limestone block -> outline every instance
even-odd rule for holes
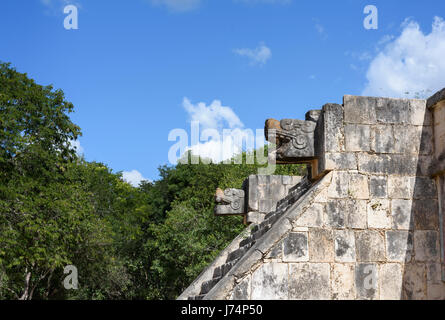
[[[392,223],[391,218],[391,214],[389,206],[389,200],[385,199],[372,199],[368,204],[367,208],[368,220],[368,227],[371,228],[386,229],[390,229]]]
[[[410,99],[409,103],[408,122],[413,125],[431,125],[432,123],[432,112],[427,109],[426,104],[426,100],[420,99]]]
[[[384,237],[380,231],[372,230],[364,230],[362,231],[355,231],[355,241],[356,247],[357,261],[363,261],[361,262],[370,261],[385,261],[385,252]]]
[[[416,177],[414,181],[413,191],[413,195],[414,199],[436,199],[437,197],[437,192],[436,185],[434,180],[428,177]]]
[[[377,104],[377,98],[366,97],[358,96],[345,95],[343,99],[344,111],[344,118],[346,123],[365,124],[374,124],[376,121],[376,116],[375,111]]]
[[[438,261],[440,257],[439,256],[440,252],[439,245],[439,236],[437,231],[431,231],[416,230],[414,233],[414,243],[415,257],[416,261]]]
[[[389,125],[377,125],[372,127],[371,134],[371,151],[378,153],[395,153],[395,140],[393,131],[393,127]]]
[[[417,129],[417,127],[408,125],[395,125],[393,128],[394,132],[395,146],[394,151],[395,153],[418,154],[420,149],[421,139],[421,135],[422,131]]]
[[[413,213],[414,225],[416,230],[438,230],[439,224],[439,216],[438,201],[434,199],[430,199],[426,200],[413,200]]]
[[[346,202],[347,221],[346,226],[350,228],[357,229],[363,229],[367,228],[367,200],[363,200],[347,199]]]
[[[336,104],[327,104],[323,106],[323,116],[324,124],[323,137],[317,136],[316,135],[316,139],[324,139],[324,150],[320,150],[323,152],[340,152],[344,151],[344,143],[343,120],[343,106]]]
[[[433,127],[431,126],[420,126],[415,128],[418,132],[418,136],[420,136],[420,144],[419,148],[418,153],[424,155],[432,155],[433,153],[434,138],[433,137]]]
[[[325,156],[325,170],[357,170],[357,160],[354,153],[350,153],[345,152],[341,153],[326,153]]]
[[[426,299],[426,269],[425,264],[417,263],[409,263],[404,266],[403,283],[403,299],[408,300],[422,300]]]
[[[276,202],[271,199],[260,199],[259,202],[259,212],[264,213],[268,213],[272,211],[276,210]]]
[[[290,278],[289,289],[289,299],[296,300],[326,300],[331,298],[330,281],[330,265],[327,263],[299,263],[295,264],[290,264],[289,273]]]
[[[369,199],[368,179],[366,175],[355,173],[350,173],[349,176],[348,195],[355,199]]]
[[[322,227],[323,225],[324,211],[324,205],[319,203],[314,203],[306,209],[294,223],[293,221],[293,225],[305,227]]]
[[[334,263],[336,264],[332,264],[332,274],[331,284],[332,292],[332,299],[337,300],[351,300],[355,299],[354,264]]]
[[[379,287],[378,283],[379,279],[379,274],[378,265],[373,263],[360,263],[356,265],[355,275],[356,299],[372,300],[379,299]]]
[[[307,261],[309,260],[308,243],[308,236],[307,232],[290,232],[283,242],[283,261],[288,262],[294,262]]]
[[[386,254],[388,261],[403,262],[410,262],[413,250],[413,237],[411,232],[407,231],[386,231]]]
[[[335,230],[335,262],[356,262],[356,256],[355,237],[354,232],[350,230]]]
[[[381,174],[415,175],[417,174],[418,164],[418,155],[402,154],[381,154],[377,155],[365,153],[358,153],[358,163],[359,171],[368,173]]]
[[[332,181],[328,188],[328,196],[331,198],[346,198],[350,195],[348,195],[349,183],[349,173],[345,171],[334,171],[333,174]]]
[[[332,200],[326,204],[326,216],[325,221],[326,225],[331,227],[334,228],[345,228],[346,223],[347,213],[345,203],[345,201],[341,200]]]
[[[247,275],[241,282],[236,285],[232,293],[230,300],[248,300],[250,299],[251,285],[251,275]]]
[[[283,263],[264,263],[252,274],[251,295],[251,300],[257,300],[261,299],[268,300],[284,300],[288,298],[288,265]]]
[[[388,185],[389,197],[395,199],[412,199],[414,192],[415,181],[415,177],[403,176],[397,176],[389,175],[388,178]]]
[[[398,199],[391,200],[391,205],[392,225],[393,229],[404,230],[412,230],[414,225],[412,215],[412,200]]]
[[[252,211],[247,213],[247,223],[252,223],[259,224],[263,222],[265,214],[258,212],[254,212]]]
[[[311,262],[329,262],[333,261],[334,257],[334,247],[333,234],[332,230],[323,229],[319,228],[311,228],[309,232],[309,256]]]
[[[345,139],[346,151],[354,152],[359,151],[370,151],[371,148],[370,143],[370,125],[352,124],[346,124],[345,127]]]
[[[271,259],[281,259],[282,257],[282,250],[283,242],[281,241],[279,242],[273,246],[273,247],[270,251],[266,256],[266,258]]]
[[[408,123],[408,113],[410,109],[410,101],[407,99],[380,98],[377,98],[377,104],[375,109],[377,122],[387,124],[404,124]]]
[[[428,263],[427,266],[427,300],[445,300],[445,283],[441,279],[441,265],[438,263]]]
[[[370,197],[373,198],[386,198],[387,196],[387,176],[371,176],[369,180],[369,189]]]
[[[387,263],[379,266],[380,296],[380,300],[400,300],[402,297],[402,290],[403,280],[402,265],[397,263]]]

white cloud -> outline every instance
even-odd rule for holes
[[[221,102],[217,100],[213,101],[209,106],[202,102],[193,105],[188,98],[184,98],[183,102],[183,106],[189,115],[190,121],[198,121],[201,137],[199,142],[186,149],[186,153],[190,149],[194,155],[209,159],[216,163],[229,159],[243,150],[250,150],[264,146],[264,141],[259,141],[259,145],[255,146],[255,136],[256,132],[248,129],[244,129],[244,125],[234,111],[229,106],[222,106]],[[214,136],[206,137],[202,137],[206,131],[211,132]],[[263,137],[265,133],[261,132],[259,136]]]
[[[183,100],[183,106],[189,115],[191,121],[198,121],[203,128],[204,129],[210,128],[213,129],[220,129],[226,125],[230,128],[238,128],[243,127],[243,124],[239,118],[230,107],[222,106],[221,101],[215,100],[207,107],[205,103],[201,102],[194,105],[191,103],[189,99],[185,98]]]
[[[126,171],[122,172],[122,179],[130,184],[135,187],[138,187],[140,183],[144,180],[148,181],[148,179],[144,178],[140,172],[136,170],[131,170],[133,171]]]
[[[183,12],[192,10],[197,8],[200,4],[201,0],[151,0],[153,5],[159,5],[167,7],[169,10],[179,12]]]
[[[261,43],[257,48],[253,49],[245,48],[239,49],[235,49],[234,52],[239,55],[241,56],[245,56],[249,58],[252,65],[263,65],[271,58],[272,54],[271,49],[264,44]]]
[[[403,29],[401,35],[396,38],[389,36],[385,36],[379,43],[386,43],[384,49],[379,51],[370,64],[366,74],[367,83],[362,95],[400,97],[411,97],[416,96],[427,97],[445,86],[445,61],[444,57],[445,49],[445,21],[439,17],[435,17],[432,26],[432,31],[428,34],[421,31],[418,23],[414,21],[405,21],[402,25]]]

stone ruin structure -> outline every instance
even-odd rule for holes
[[[320,109],[308,112],[304,121],[295,119],[267,120],[265,130],[269,141],[277,144],[275,156],[278,163],[308,163],[310,168],[307,177],[264,176],[250,176],[241,189],[217,190],[215,215],[236,214],[243,215],[248,226],[199,276],[177,299],[231,299],[238,300],[271,299],[445,299],[444,223],[445,191],[445,89],[426,100],[344,96],[343,105],[327,104]]]

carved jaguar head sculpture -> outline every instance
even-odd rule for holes
[[[280,121],[273,119],[267,119],[265,125],[265,132],[266,140],[277,145],[276,154],[278,161],[301,160],[306,160],[315,157],[314,138],[314,133],[317,123],[312,114],[311,115],[310,120],[284,119]]]
[[[215,207],[215,215],[234,215],[245,214],[245,206],[244,208],[245,200],[245,195],[244,190],[231,188],[223,190],[218,187],[215,194],[215,201],[217,205]]]

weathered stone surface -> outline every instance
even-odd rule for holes
[[[357,255],[357,261],[385,261],[385,253],[384,236],[379,231],[371,230],[365,230],[361,231],[355,231],[355,239]]]
[[[346,123],[365,124],[374,124],[376,121],[376,114],[375,112],[377,104],[377,98],[364,97],[358,96],[345,95],[343,98],[344,112],[344,119]]]
[[[347,213],[345,210],[345,205],[344,207],[345,202],[337,200],[338,201],[331,201],[326,204],[326,216],[325,223],[329,226],[333,228],[344,228],[346,223]]]
[[[251,276],[249,275],[238,284],[236,286],[233,291],[231,298],[231,300],[248,300],[250,299],[251,285]]]
[[[335,262],[356,262],[356,257],[355,236],[353,231],[349,230],[335,230]]]
[[[413,247],[413,237],[411,232],[407,231],[386,231],[386,254],[388,261],[409,262],[411,259]]]
[[[378,287],[379,275],[378,268],[377,264],[371,263],[361,263],[356,265],[355,276],[356,298],[361,299],[371,300],[379,298],[379,285]]]
[[[389,205],[389,200],[385,199],[372,199],[368,204],[367,212],[368,216],[368,227],[371,228],[390,229],[392,224],[391,219],[391,215]]]
[[[426,299],[426,268],[424,264],[416,263],[410,263],[405,265],[404,269],[403,280],[403,299],[408,300],[421,300]]]
[[[368,125],[352,124],[347,124],[344,129],[345,131],[345,139],[346,151],[354,152],[359,151],[370,151],[371,147],[370,146],[370,128]]]
[[[414,154],[418,154],[421,148],[422,130],[419,130],[417,126],[401,125],[396,125],[392,128],[394,129],[395,145],[395,152],[397,153]]]
[[[363,200],[347,199],[346,201],[347,217],[347,221],[346,226],[350,228],[357,229],[365,229],[367,226],[367,201]]]
[[[371,151],[378,153],[394,153],[395,149],[395,142],[393,128],[392,126],[384,125],[377,125],[372,128],[371,133]]]
[[[408,116],[410,108],[410,101],[407,99],[380,98],[379,98],[378,97],[376,108],[375,106],[376,118],[378,123],[391,124],[403,124],[408,123]]]
[[[414,233],[414,241],[415,257],[416,261],[439,261],[439,239],[437,231],[431,231],[415,230]]]
[[[418,167],[418,158],[416,155],[396,154],[381,154],[377,155],[365,153],[358,153],[358,166],[360,171],[375,174],[388,174],[411,175],[416,175]]]
[[[276,208],[276,203],[274,200],[270,199],[260,199],[259,202],[259,212],[264,213],[268,213],[275,210]]]
[[[437,200],[430,199],[426,200],[413,200],[413,214],[415,229],[418,230],[438,230],[439,226],[439,213],[438,204]]]
[[[263,222],[264,220],[264,214],[259,212],[248,212],[247,215],[247,223],[252,223],[259,224]]]
[[[294,262],[307,261],[309,260],[308,243],[308,234],[305,232],[291,232],[283,241],[283,261],[288,262]]]
[[[373,198],[386,198],[387,196],[387,177],[385,176],[371,176],[369,180],[369,189],[370,197]]]
[[[265,263],[258,268],[252,275],[251,300],[257,300],[261,299],[268,300],[284,300],[288,298],[288,265],[281,263]]]
[[[266,258],[271,259],[281,259],[282,257],[282,252],[283,242],[281,241],[275,245],[266,257]]]
[[[223,191],[218,188],[215,194],[215,201],[217,204],[214,210],[215,215],[237,215],[246,213],[245,208],[244,190],[236,189],[227,189]]]
[[[304,211],[301,215],[301,216],[292,224],[296,226],[309,227],[322,227],[323,225],[324,209],[324,205],[323,205],[319,203],[314,203]]]
[[[403,282],[402,265],[397,263],[389,263],[380,265],[379,273],[380,287],[380,300],[400,300],[402,296],[402,286]]]
[[[343,117],[343,106],[336,104],[325,104],[322,109],[323,111],[323,120],[324,124],[323,131],[324,146],[324,150],[320,150],[319,152],[340,152],[344,151],[344,146]],[[320,139],[321,137],[317,135],[316,139]],[[322,141],[316,141],[316,143]]]
[[[414,193],[415,177],[403,176],[388,176],[388,185],[389,197],[395,199],[411,199]]]
[[[325,300],[330,299],[331,295],[330,284],[330,267],[328,263],[299,263],[297,264],[290,264],[289,275],[290,279],[289,294],[289,299],[304,300]]]
[[[333,174],[332,181],[329,187],[328,188],[328,196],[331,198],[346,198],[350,195],[348,195],[349,185],[349,173],[345,171],[334,171]]]
[[[425,177],[416,177],[414,181],[413,191],[413,195],[414,199],[436,199],[437,197],[437,193],[435,181],[433,179]]]
[[[317,228],[311,228],[309,232],[309,256],[311,262],[328,262],[333,261],[334,255],[334,247],[333,234],[332,230]]]
[[[413,229],[412,206],[412,200],[397,199],[393,199],[391,202],[392,228],[400,230],[411,230]]]
[[[331,281],[332,295],[332,299],[337,300],[351,300],[355,299],[355,289],[354,268],[354,264],[334,263],[336,264],[332,264],[332,277]]]
[[[326,153],[325,156],[325,170],[356,170],[357,168],[357,161],[356,156],[352,153],[348,153],[344,152],[346,153]]]
[[[348,195],[354,199],[369,199],[368,179],[366,175],[361,174],[357,173],[351,173],[349,174]]]
[[[409,108],[408,119],[409,123],[413,125],[424,125],[424,126],[433,124],[432,123],[432,113],[429,109],[428,111],[426,100],[420,99],[411,99]]]

